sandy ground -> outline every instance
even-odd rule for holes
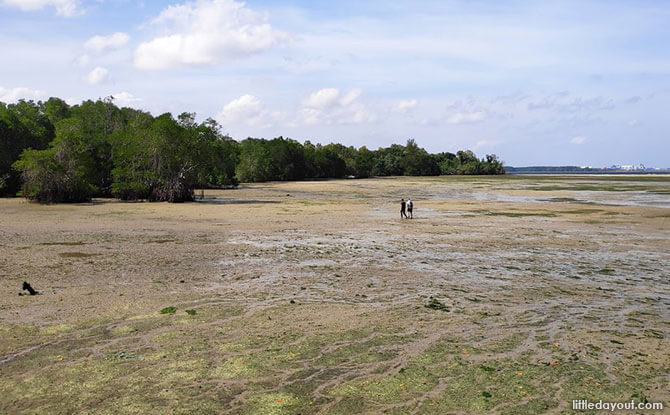
[[[363,413],[426,414],[523,414],[594,413],[571,411],[572,399],[664,402],[666,410],[628,413],[670,413],[670,177],[507,176],[495,177],[400,178],[245,185],[236,190],[206,191],[204,200],[187,204],[137,203],[97,200],[87,204],[42,206],[19,199],[0,199],[0,413],[89,414],[120,413],[340,414]],[[415,200],[414,220],[399,219],[399,198]],[[22,281],[29,281],[42,295],[20,296]],[[172,305],[174,313],[159,312]]]

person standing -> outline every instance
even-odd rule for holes
[[[409,200],[408,198],[407,205],[407,212],[409,216],[410,219],[414,218],[413,217],[413,203],[410,198]]]
[[[403,198],[402,200],[401,198],[401,210],[400,212],[401,216],[401,220],[404,216],[404,218],[407,218],[407,216],[405,212],[406,210],[406,203]]]

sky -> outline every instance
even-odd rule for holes
[[[507,166],[572,165],[600,167],[626,163],[670,168],[670,2],[662,0],[554,0],[416,0],[412,1],[202,0],[191,1],[69,0],[0,0],[0,101],[8,103],[22,99],[45,100],[54,95],[74,104],[111,95],[117,105],[142,109],[153,114],[195,112],[198,120],[214,117],[234,139],[284,137],[324,144],[333,142],[374,149],[413,139],[431,153],[472,149],[479,157],[495,153]]]

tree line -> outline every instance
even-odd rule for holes
[[[334,143],[323,145],[280,137],[272,139],[248,138],[239,142],[224,134],[220,125],[211,118],[199,123],[195,121],[195,113],[182,113],[175,119],[169,112],[155,117],[144,111],[115,105],[112,96],[71,106],[58,97],[36,102],[23,100],[13,104],[0,103],[0,195],[18,195],[44,203],[89,201],[92,197],[114,197],[124,200],[142,200],[180,202],[193,200],[195,188],[237,186],[240,182],[257,182],[280,180],[408,175],[425,176],[452,174],[505,174],[502,164],[494,154],[480,160],[471,150],[430,154],[411,139],[404,145],[394,144],[389,147],[372,150]]]

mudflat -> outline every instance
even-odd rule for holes
[[[0,413],[257,414],[341,414],[364,413],[421,414],[571,414],[572,400],[645,401],[670,403],[670,176],[506,176],[484,177],[397,178],[253,184],[233,190],[205,190],[203,200],[188,204],[130,203],[101,199],[85,204],[39,205],[20,199],[0,199]],[[400,219],[400,197],[414,200],[414,219]],[[41,295],[18,295],[27,280]]]

